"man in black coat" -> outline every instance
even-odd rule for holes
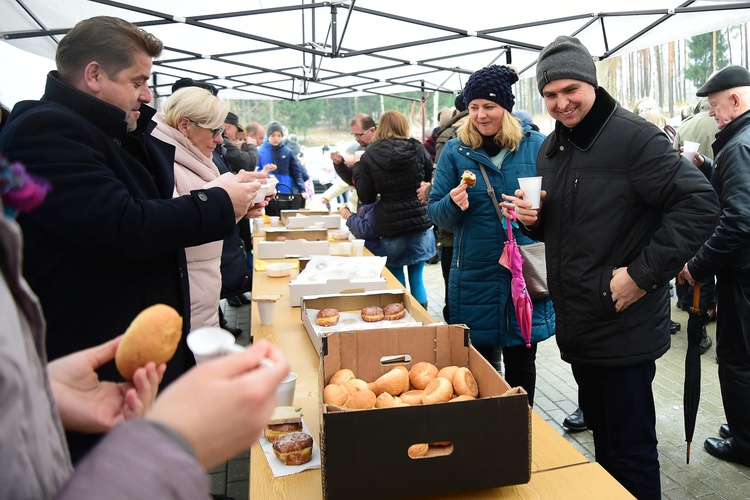
[[[670,347],[668,282],[710,235],[718,221],[718,197],[704,176],[675,150],[660,129],[621,107],[597,82],[596,69],[589,51],[574,37],[560,36],[541,51],[537,66],[538,87],[550,115],[556,119],[555,129],[543,143],[537,158],[537,175],[542,176],[542,208],[531,210],[531,203],[521,198],[502,196],[513,203],[529,237],[545,242],[549,290],[556,312],[556,339],[563,359],[570,363],[579,388],[579,403],[593,436],[597,461],[638,499],[661,499],[655,411],[652,386],[657,360]]]
[[[37,210],[18,219],[25,235],[23,274],[40,300],[47,320],[47,350],[50,360],[98,344],[122,334],[139,311],[157,302],[172,306],[183,316],[184,333],[189,332],[190,305],[184,248],[224,238],[233,231],[236,221],[252,211],[252,201],[260,184],[230,173],[212,182],[211,186],[174,199],[174,148],[151,137],[153,109],[146,105],[152,100],[148,84],[153,58],[163,50],[161,41],[124,20],[102,16],[80,22],[61,40],[56,53],[57,70],[49,73],[44,97],[39,101],[28,101],[17,104],[0,136],[0,149],[10,161],[21,161],[29,172],[51,182],[51,192]],[[183,338],[163,377],[166,385],[195,363]],[[72,457],[79,458],[93,445],[97,437],[68,434]],[[101,367],[99,377],[105,380],[121,380],[112,362]]]

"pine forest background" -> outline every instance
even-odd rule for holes
[[[682,109],[698,102],[694,92],[715,71],[729,64],[737,64],[748,68],[748,25],[743,24],[607,59],[596,63],[599,83],[625,107],[631,109],[640,98],[651,97],[657,101],[668,118],[679,117]],[[316,99],[299,101],[231,100],[231,110],[239,115],[241,123],[279,121],[308,146],[331,144],[349,137],[349,120],[356,114],[361,112],[371,114],[377,120],[385,110],[398,110],[409,118],[414,136],[420,138],[423,127],[428,135],[436,123],[437,113],[441,108],[453,106],[455,95],[447,92],[429,93],[412,92],[393,96],[376,95],[345,98]],[[516,103],[514,109],[527,109],[544,131],[549,119],[534,78],[523,78],[515,85]],[[426,120],[422,121],[423,110]]]

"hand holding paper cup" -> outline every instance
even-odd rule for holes
[[[541,201],[541,190],[542,176],[536,177],[528,177],[518,178],[520,188],[524,193],[523,200],[531,202],[531,209],[539,209]]]
[[[689,141],[684,141],[682,155],[686,158],[692,162],[696,153],[697,153],[700,146],[700,143]]]

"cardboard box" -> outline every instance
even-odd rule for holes
[[[295,217],[299,214],[305,216],[318,216],[331,215],[331,212],[327,210],[298,209],[296,210],[280,210],[280,219],[282,224],[286,225],[289,218]]]
[[[308,313],[308,309],[320,310],[326,308],[334,308],[340,311],[359,311],[366,306],[376,306],[383,307],[388,304],[396,302],[402,303],[410,316],[416,321],[424,325],[435,323],[435,319],[421,307],[414,297],[402,290],[386,290],[382,291],[358,293],[303,296],[301,300],[301,315],[303,324],[314,347],[320,353],[323,346],[323,338],[329,334],[312,324]],[[408,327],[415,327],[420,325],[411,325]]]
[[[346,278],[338,279],[329,279],[325,281],[317,282],[298,282],[293,279],[290,283],[290,302],[292,307],[300,307],[302,298],[306,296],[316,296],[322,294],[354,294],[369,291],[381,291],[387,289],[386,278],[382,277],[367,279],[350,279]]]
[[[288,240],[298,240],[303,239],[309,241],[328,241],[328,233],[326,229],[290,229],[279,227],[267,227],[265,230],[265,237],[266,241],[275,242],[277,237],[282,237]]]
[[[284,223],[287,228],[307,228],[314,227],[315,222],[322,222],[325,224],[325,228],[330,229],[339,229],[341,224],[341,216],[337,214],[332,215],[322,215],[300,216],[293,216],[286,219]]]
[[[357,331],[331,335],[324,338],[320,368],[322,477],[323,497],[330,500],[428,497],[471,490],[526,483],[530,480],[531,468],[530,410],[526,394],[520,389],[512,390],[496,371],[469,343],[468,329],[460,325],[433,325],[420,327]],[[452,403],[367,410],[331,411],[322,401],[323,388],[335,372],[343,368],[352,369],[358,378],[371,382],[393,367],[381,364],[381,357],[410,355],[407,368],[420,361],[429,361],[440,367],[452,365],[467,366],[475,376],[480,392],[477,400]],[[445,452],[414,459],[407,455],[407,448],[415,443],[451,442]]]
[[[312,255],[329,255],[329,241],[288,240],[283,242],[267,241],[256,241],[254,244],[254,252],[259,259],[268,259],[298,257],[306,257]]]

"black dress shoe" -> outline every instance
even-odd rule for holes
[[[679,331],[681,330],[681,324],[672,320],[670,320],[670,332],[671,334],[675,334]]]
[[[223,329],[231,333],[235,338],[239,337],[243,333],[242,329],[238,328],[231,327],[226,323],[220,325],[222,329]]]
[[[734,443],[733,438],[722,439],[716,438],[708,438],[704,443],[705,450],[714,457],[724,460],[739,463],[750,467],[750,453],[746,455],[738,451]]]
[[[719,430],[719,434],[722,439],[727,439],[731,437],[731,433],[730,430],[729,425],[725,423],[720,426]]]
[[[704,325],[703,330],[703,336],[699,345],[699,351],[701,355],[705,353],[712,345],[712,341],[711,337],[707,335],[706,330]]]
[[[576,411],[564,419],[563,425],[567,430],[569,432],[580,432],[588,430],[587,426],[585,422],[583,414],[581,409],[577,407]]]

